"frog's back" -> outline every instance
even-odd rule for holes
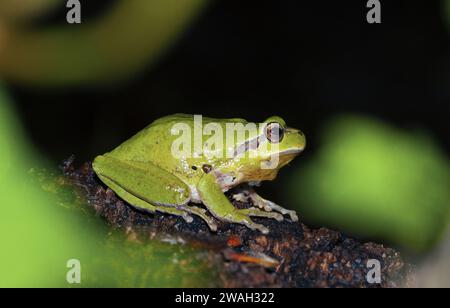
[[[182,133],[176,134],[172,133],[173,129],[181,124],[185,124],[190,128],[192,141],[194,136],[194,123],[195,119],[193,115],[183,114],[175,114],[158,119],[131,138],[123,143],[108,155],[123,160],[128,160],[140,162],[149,162],[165,170],[175,174],[180,173],[184,173],[189,166],[183,166],[183,164],[187,164],[187,160],[180,159],[171,154],[174,141],[180,137]],[[210,123],[217,123],[221,125],[232,122],[246,123],[244,119],[217,119],[204,117],[201,124],[204,126]],[[177,170],[181,168],[185,170]]]
[[[160,118],[154,121],[150,126],[161,126],[170,127],[169,130],[177,123],[185,123],[192,127],[193,127],[195,119],[194,115],[179,113]],[[201,117],[203,127],[209,123],[217,123],[221,125],[225,123],[247,123],[246,119],[237,118],[221,119],[208,117],[198,116],[196,117]]]
[[[158,119],[119,146],[108,154],[119,159],[143,162],[148,162],[157,163],[163,155],[166,161],[170,159],[167,154],[171,152],[171,148],[173,141],[178,137],[171,134],[171,130],[176,123],[190,123],[192,116],[181,114],[177,114],[172,116],[168,116]]]

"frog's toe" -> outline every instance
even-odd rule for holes
[[[260,196],[256,203],[259,207],[264,209],[266,211],[270,212],[275,211],[280,213],[283,215],[289,215],[290,219],[295,222],[298,222],[299,220],[298,216],[296,212],[292,210],[288,210],[282,207],[271,201],[263,199]]]
[[[290,217],[293,222],[298,222],[299,220],[299,218],[296,212],[294,211],[288,211],[287,215],[288,213]]]
[[[155,210],[161,213],[169,214],[181,217],[188,223],[192,223],[193,221],[193,217],[187,212],[180,209],[175,208],[175,207],[155,206],[152,211],[154,212]],[[141,206],[141,208],[145,208],[142,205]],[[149,209],[149,207],[147,204],[147,209]],[[142,204],[145,204],[141,201],[138,202],[142,202]]]
[[[269,234],[270,230],[268,228],[261,224],[258,224],[254,222],[249,218],[247,218],[240,222],[240,223],[244,225],[252,230],[257,230],[264,234]]]
[[[239,193],[233,194],[232,197],[235,201],[242,202],[248,202],[249,200],[249,194],[245,192],[241,192]]]
[[[240,210],[239,211],[244,214],[248,216],[255,217],[261,217],[273,219],[277,220],[278,222],[282,222],[284,219],[283,215],[279,213],[274,212],[270,212],[262,211],[256,208],[252,207],[252,208]]]
[[[271,207],[271,209],[279,212],[283,215],[289,215],[290,219],[294,222],[298,222],[299,220],[298,216],[296,212],[292,210],[288,210],[284,208],[273,203],[273,204]]]
[[[268,234],[270,230],[266,227],[260,224],[258,224],[252,221],[250,217],[249,212],[248,210],[236,210],[224,216],[223,219],[228,222],[233,223],[241,224],[253,230],[257,230],[263,233],[264,234]]]
[[[251,221],[249,222],[245,222],[244,225],[253,230],[257,230],[264,234],[269,234],[270,232],[270,230],[266,227],[263,225],[255,223]]]
[[[207,223],[207,224],[211,231],[216,232],[217,230],[217,225],[213,219],[214,218],[212,218],[206,214],[208,212],[206,210],[198,207],[192,206],[186,206],[179,208],[182,210],[188,213],[198,216]]]
[[[188,223],[192,223],[194,219],[193,218],[192,216],[187,213],[184,213],[180,216]]]
[[[205,221],[212,232],[217,232],[218,226],[217,228],[217,224],[213,221],[214,220],[208,217],[207,219],[203,218],[204,222]]]

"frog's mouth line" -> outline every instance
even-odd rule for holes
[[[287,155],[293,155],[302,153],[304,150],[304,148],[299,148],[295,149],[290,149],[283,151],[279,153],[280,156]]]
[[[242,144],[234,151],[234,157],[247,152],[250,150],[255,150],[259,149],[260,145],[265,142],[266,142],[265,137],[264,135],[261,135]],[[303,148],[295,148],[286,150],[279,153],[278,155],[282,156],[283,155],[294,155],[302,153],[304,151],[305,147],[301,147]]]

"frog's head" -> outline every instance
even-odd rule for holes
[[[293,160],[299,154],[303,151],[306,145],[306,140],[305,136],[300,130],[288,127],[283,119],[277,116],[273,116],[264,121],[259,127],[257,136],[253,136],[243,144],[238,145],[238,148],[244,149],[246,153],[239,158],[235,159],[233,163],[234,170],[238,172],[241,182],[248,182],[269,180],[273,180],[277,175],[279,170]]]

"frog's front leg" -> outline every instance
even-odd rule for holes
[[[233,199],[238,200],[236,201],[246,202],[250,200],[254,205],[268,212],[276,211],[284,215],[289,215],[292,221],[296,222],[300,220],[299,219],[296,212],[291,210],[288,210],[278,205],[271,201],[265,199],[258,195],[254,189],[250,188],[243,188],[237,193],[233,195]]]
[[[250,218],[250,216],[271,218],[279,220],[282,220],[282,216],[277,213],[272,213],[261,211],[255,208],[247,209],[236,209],[224,194],[221,188],[217,182],[216,176],[212,173],[205,174],[199,182],[198,189],[202,202],[217,219],[228,222],[242,224],[254,230],[258,230],[265,234],[269,234],[269,229],[263,225],[253,222]]]

